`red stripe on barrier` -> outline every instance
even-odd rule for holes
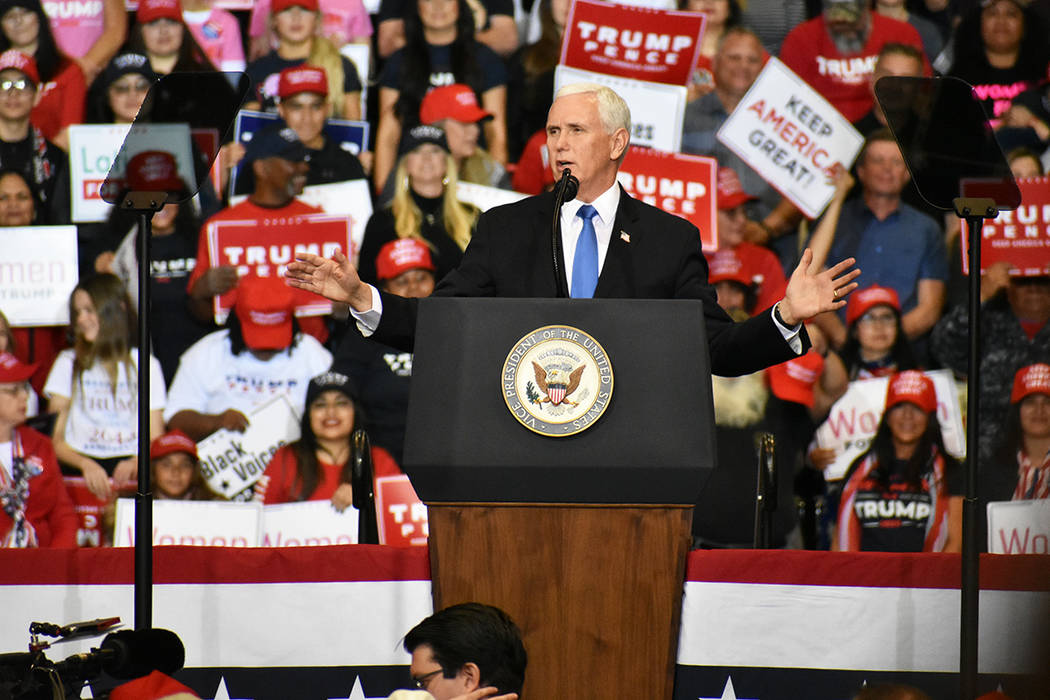
[[[919,553],[910,554],[866,552],[858,553],[835,552],[738,550],[699,550],[690,553],[687,565],[687,581],[768,584],[959,589],[961,560],[960,555]],[[981,590],[1050,591],[1050,556],[1036,555],[986,555],[980,557]]]
[[[402,547],[367,545],[267,548],[228,548],[168,546],[154,548],[154,582],[158,584],[212,584],[386,581],[430,581],[428,549],[424,547]],[[111,585],[132,584],[134,577],[133,549],[98,548],[73,550],[0,550],[0,585]]]

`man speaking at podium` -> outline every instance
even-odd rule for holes
[[[582,83],[561,87],[548,114],[547,147],[556,178],[567,170],[578,182],[576,197],[566,194],[560,213],[560,255],[555,254],[555,238],[551,233],[556,194],[549,192],[490,210],[481,216],[460,265],[440,282],[433,296],[486,297],[532,297],[697,299],[703,302],[713,373],[728,376],[750,373],[803,353],[810,342],[801,323],[819,313],[842,308],[860,270],[848,271],[855,261],[851,257],[823,272],[809,271],[813,254],[807,249],[790,279],[783,300],[744,323],[735,323],[717,306],[715,290],[707,283],[707,270],[698,230],[690,222],[629,197],[616,182],[617,172],[629,145],[630,111],[622,98],[606,86]],[[288,267],[288,284],[349,305],[360,332],[389,345],[410,350],[413,342],[418,301],[384,293],[362,282],[346,257],[338,253],[330,259],[302,253]]]

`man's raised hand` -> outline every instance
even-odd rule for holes
[[[371,288],[360,280],[356,270],[345,255],[338,251],[330,259],[304,252],[296,254],[296,259],[287,266],[286,277],[289,285],[318,294],[334,302],[348,304],[356,310],[361,312],[371,310]]]
[[[780,303],[779,311],[786,325],[793,326],[812,318],[820,313],[838,310],[846,305],[846,296],[859,286],[853,280],[861,274],[859,269],[850,269],[856,261],[852,257],[840,262],[827,270],[816,272],[809,270],[814,256],[808,247],[788,283],[784,299]]]

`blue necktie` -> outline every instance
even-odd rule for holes
[[[592,205],[582,205],[576,215],[583,219],[583,227],[577,241],[574,256],[570,297],[575,298],[592,298],[598,280],[598,253],[596,233],[592,221],[597,212]]]

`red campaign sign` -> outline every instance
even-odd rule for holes
[[[67,491],[73,503],[75,513],[78,521],[76,537],[78,547],[100,547],[111,543],[111,532],[107,532],[104,526],[106,502],[98,499],[88,488],[84,477],[75,477],[67,476],[62,478]],[[136,488],[136,484],[132,483],[124,487],[117,495],[133,494]]]
[[[376,478],[376,508],[378,523],[380,544],[404,546],[421,546],[426,544],[429,532],[426,506],[420,501],[406,475],[398,475]]]
[[[345,252],[352,250],[350,235],[353,217],[322,214],[280,215],[265,219],[212,221],[206,231],[211,262],[215,265],[232,265],[238,268],[239,276],[253,275],[261,277],[283,276],[287,266],[298,252],[308,252],[328,258],[338,250]],[[331,304],[321,297],[305,290],[295,289],[297,316],[323,315],[331,312]],[[215,304],[215,316],[222,318],[230,311],[236,294],[235,290],[217,298]]]
[[[212,163],[212,167],[209,176],[216,192],[222,192],[221,177],[222,164],[218,157],[220,145],[220,135],[216,129],[191,129],[191,136],[196,146]]]
[[[564,33],[560,63],[573,68],[638,80],[676,85],[687,85],[700,56],[700,41],[707,17],[701,13],[626,6],[595,0],[578,0],[572,5],[566,26],[570,29]]]
[[[1036,178],[1022,178],[1017,180],[1021,195],[1021,205],[1015,210],[1000,211],[996,219],[984,221],[981,243],[981,269],[982,273],[998,262],[1007,262],[1011,265],[1010,274],[1014,276],[1039,276],[1050,275],[1050,175]],[[962,221],[962,262],[964,275],[969,273],[967,222]],[[967,196],[965,181],[963,187],[963,196]]]
[[[683,217],[699,228],[703,249],[712,251],[717,248],[716,229],[717,225],[716,192],[717,161],[713,158],[693,155],[670,153],[647,148],[631,147],[618,173],[619,181],[630,195],[665,211]]]

